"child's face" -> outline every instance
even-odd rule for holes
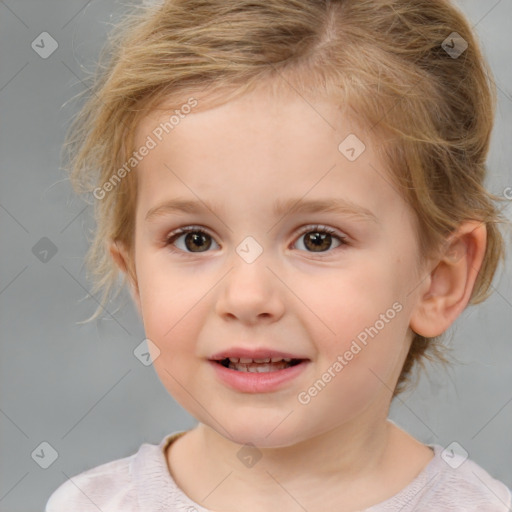
[[[303,441],[349,423],[365,427],[384,418],[412,336],[409,324],[421,290],[412,212],[394,189],[368,135],[331,103],[293,95],[273,98],[265,92],[255,92],[220,107],[189,114],[160,142],[152,131],[170,115],[152,114],[137,129],[136,148],[145,144],[149,135],[158,143],[138,166],[138,199],[136,213],[135,260],[139,302],[147,336],[161,352],[153,363],[165,387],[192,415],[238,443],[252,442],[260,446],[284,446]],[[272,366],[272,372],[248,372],[226,368],[212,359],[228,356],[263,360],[267,355],[302,360],[301,364],[282,370],[283,364]],[[319,201],[345,203],[372,213],[355,215],[345,210],[292,212],[298,200],[305,206]],[[353,132],[367,147],[353,162],[361,148],[350,138],[339,151],[338,146]],[[178,200],[195,204],[184,210],[172,209],[170,204]],[[177,229],[196,225],[196,233],[173,236]],[[274,206],[285,207],[275,214]]]

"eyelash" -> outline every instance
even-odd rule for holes
[[[316,252],[312,251],[302,251],[322,257],[322,255],[328,254],[337,249],[350,245],[348,242],[348,237],[342,234],[336,230],[327,226],[321,225],[309,225],[300,230],[297,237],[297,240],[304,235],[311,232],[316,232],[329,234],[339,241],[339,246],[329,250]],[[165,244],[169,249],[172,252],[185,257],[189,256],[189,255],[202,254],[202,252],[193,253],[193,252],[184,251],[173,246],[174,242],[181,236],[191,233],[199,233],[208,235],[213,239],[215,238],[206,230],[202,227],[193,225],[177,229],[165,237]],[[210,252],[208,249],[207,251],[203,251],[203,253]]]

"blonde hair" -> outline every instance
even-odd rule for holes
[[[100,199],[94,200],[97,227],[87,260],[95,281],[94,293],[103,290],[103,305],[116,286],[119,275],[107,248],[113,239],[133,248],[134,213],[137,194],[135,177],[125,165],[133,153],[134,133],[139,121],[150,112],[171,101],[178,107],[197,97],[220,104],[251,90],[264,81],[291,86],[300,94],[323,95],[351,107],[361,122],[384,138],[382,153],[397,188],[415,212],[420,253],[426,258],[441,247],[447,236],[464,220],[473,219],[485,223],[488,235],[484,261],[473,290],[470,304],[486,299],[498,264],[504,257],[504,241],[497,224],[505,221],[493,202],[501,200],[484,188],[487,155],[495,111],[495,92],[491,76],[467,20],[446,0],[310,0],[172,0],[134,9],[116,29],[100,60],[89,99],[73,123],[66,146],[72,182],[79,193],[93,194],[124,167],[127,171]],[[415,334],[395,391],[400,392],[415,362],[422,363],[424,357],[444,360],[440,337],[428,338]],[[468,46],[459,56],[448,53],[457,41],[457,49]]]

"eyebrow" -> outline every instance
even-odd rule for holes
[[[292,198],[284,200],[276,200],[274,204],[273,211],[274,215],[281,218],[291,214],[306,213],[336,213],[345,215],[361,221],[368,222],[379,223],[375,214],[370,210],[347,199],[335,198],[329,198],[305,201],[301,198]],[[209,203],[205,201],[199,201],[176,198],[165,202],[149,210],[145,217],[145,221],[151,221],[156,218],[167,214],[180,213],[204,213],[208,210],[212,212],[219,211],[221,208],[214,204]]]

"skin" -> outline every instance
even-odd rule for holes
[[[272,95],[262,88],[221,106],[194,110],[142,160],[137,169],[138,189],[134,254],[117,242],[110,253],[123,272],[133,265],[132,288],[148,337],[160,351],[153,364],[165,388],[200,423],[174,443],[167,454],[170,473],[186,494],[209,510],[237,511],[241,502],[247,512],[281,509],[287,511],[350,511],[368,507],[391,497],[412,481],[431,460],[433,451],[386,420],[393,392],[414,332],[429,336],[439,335],[451,325],[468,302],[485,249],[486,227],[476,222],[463,223],[453,237],[449,253],[420,265],[412,211],[391,185],[389,175],[377,153],[379,141],[327,99],[301,97],[290,91]],[[216,352],[233,347],[268,348],[302,355],[310,360],[302,373],[277,391],[268,393],[243,393],[227,387],[217,377],[208,359]],[[353,340],[397,302],[403,307],[307,405],[297,399],[350,347]],[[347,199],[373,212],[377,221],[362,220],[346,213],[333,212],[272,214],[273,201],[299,197],[304,201],[329,198]],[[217,203],[214,212],[190,213],[161,212],[146,220],[149,211],[176,197]],[[206,252],[191,252],[184,235],[170,243],[165,240],[179,228],[198,224],[211,235],[211,247]],[[312,252],[304,235],[317,225],[331,227],[347,242],[341,244],[334,235],[325,252]],[[367,147],[353,163],[338,151],[338,144],[353,132]],[[262,247],[263,253],[250,265],[240,257],[235,248],[249,235]],[[161,120],[169,117],[161,112],[151,114],[138,127],[135,145],[140,146]],[[242,444],[253,443],[262,457],[252,468],[245,467],[237,456]]]

